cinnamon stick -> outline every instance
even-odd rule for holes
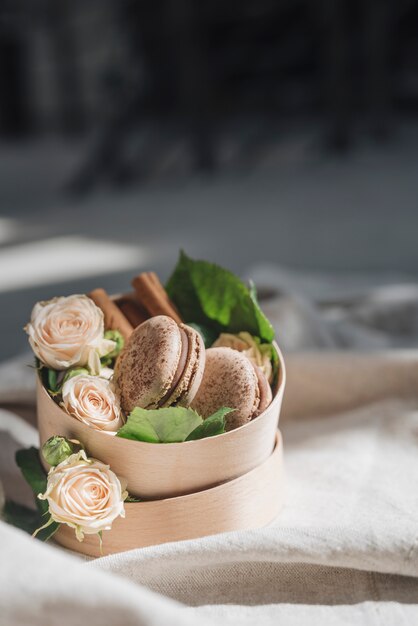
[[[135,277],[132,282],[135,292],[140,304],[149,312],[151,316],[162,315],[166,315],[174,319],[179,324],[183,322],[177,310],[166,292],[157,275],[153,272],[144,272]]]
[[[119,330],[126,342],[133,330],[133,327],[122,312],[108,295],[104,289],[98,288],[87,294],[104,313],[105,328],[112,330]]]
[[[143,322],[149,318],[149,314],[136,298],[135,293],[128,293],[130,294],[125,294],[116,299],[115,302],[118,307],[134,328],[135,328]]]

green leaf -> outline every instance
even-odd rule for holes
[[[53,521],[47,526],[45,526],[37,532],[36,537],[38,539],[41,541],[45,542],[49,540],[58,530],[60,526],[60,524],[54,521]],[[44,517],[42,520],[43,521]],[[38,527],[39,529],[39,524]]]
[[[58,376],[56,371],[52,369],[48,369],[48,388],[52,391],[54,392],[58,391],[58,387],[57,380]]]
[[[18,450],[16,453],[16,463],[21,470],[24,477],[34,492],[38,493],[42,493],[46,490],[47,482],[47,476],[40,459],[39,449],[32,446],[30,448]]]
[[[189,408],[177,407],[164,408],[153,410],[148,410],[136,407],[130,414],[125,425],[118,431],[117,436],[130,439],[152,443],[166,443],[183,442],[187,437],[198,425],[202,423],[202,419],[196,412]]]
[[[191,259],[182,251],[177,265],[166,286],[168,294],[178,308],[181,315],[185,320],[204,326],[208,326],[217,333],[224,331],[234,333],[246,331],[253,335],[259,336],[263,341],[270,342],[274,339],[274,332],[273,328],[259,306],[253,284],[249,289],[237,276],[215,264],[204,261],[196,261]]]
[[[137,503],[141,502],[141,499],[129,494],[126,498],[125,501],[127,503]]]
[[[222,407],[212,415],[204,420],[203,423],[198,426],[190,433],[186,439],[186,441],[196,440],[221,434],[225,432],[225,416],[233,410],[232,408]]]
[[[8,523],[30,534],[32,534],[43,522],[39,511],[27,507],[10,500],[7,500],[4,507],[3,512],[4,520]]]
[[[211,347],[217,338],[218,334],[217,332],[209,327],[202,324],[198,324],[193,322],[189,322],[188,325],[195,329],[202,337],[204,342],[205,348]]]
[[[46,491],[47,485],[47,475],[41,463],[38,449],[34,447],[29,448],[16,451],[16,462],[24,477],[34,493],[37,507],[41,514],[45,514],[48,510],[48,505],[47,501],[42,501],[37,498],[37,495]]]
[[[137,407],[130,414],[125,425],[118,431],[117,436],[134,440],[152,443],[170,443],[194,440],[217,435],[225,432],[225,416],[234,409],[223,407],[205,420],[193,410],[180,407],[174,407],[152,410],[148,410]]]
[[[32,535],[45,524],[45,519],[38,511],[17,503],[7,499],[3,512],[4,520],[8,523]],[[43,528],[36,533],[36,538],[42,541],[46,541],[52,537],[58,529],[60,525],[53,521],[48,527]]]
[[[53,536],[58,529],[60,525],[51,518],[53,517],[49,517],[49,519],[36,529],[34,533],[33,532],[33,537],[35,537],[42,541],[46,541]]]
[[[27,507],[10,500],[7,500],[4,507],[3,512],[4,521],[33,536],[33,534],[44,525],[45,519],[38,511]],[[35,537],[42,541],[46,541],[53,536],[60,526],[57,522],[52,522],[46,527],[39,530]]]
[[[38,360],[36,360],[37,366],[42,385],[48,392],[50,396],[54,398],[55,396],[59,395],[61,391],[62,381],[64,375],[64,371],[59,371],[49,368],[45,366]]]
[[[116,344],[115,348],[109,353],[105,357],[113,359],[117,357],[122,350],[124,346],[125,342],[123,335],[117,330],[107,330],[104,334],[105,339],[113,340]]]
[[[277,383],[278,378],[280,369],[280,364],[279,357],[277,351],[274,347],[275,346],[271,346],[271,357],[273,372],[273,378],[272,383],[273,389]]]
[[[58,529],[60,525],[56,522],[51,522],[46,528],[45,523],[45,519],[48,514],[48,505],[47,501],[42,501],[37,498],[38,494],[45,492],[47,484],[47,477],[39,456],[39,450],[34,447],[16,451],[16,462],[21,470],[24,477],[34,493],[37,510],[30,509],[11,501],[6,502],[4,514],[7,522],[32,534],[38,529],[44,526],[37,534],[37,538],[43,541],[47,541]]]

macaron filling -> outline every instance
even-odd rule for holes
[[[269,383],[266,377],[260,368],[252,363],[257,377],[259,394],[259,403],[252,416],[254,418],[261,414],[270,404],[272,401],[272,391]]]
[[[162,398],[159,400],[158,405],[160,408],[169,403],[170,397],[174,395],[186,369],[188,361],[189,345],[189,340],[185,331],[180,327],[179,328],[181,339],[181,350],[178,364],[173,379],[169,388]],[[180,395],[179,397],[176,401],[180,400]]]

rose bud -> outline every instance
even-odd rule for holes
[[[117,330],[107,330],[104,334],[105,339],[112,340],[115,344],[114,349],[108,354],[105,356],[112,359],[119,355],[125,345],[125,341],[123,335]]]
[[[69,440],[61,436],[52,436],[42,445],[42,456],[49,465],[53,466],[57,465],[73,454],[76,453],[82,449],[81,444]]]

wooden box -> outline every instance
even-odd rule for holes
[[[52,400],[38,379],[37,394],[38,425],[41,445],[51,436],[60,435],[81,441],[90,456],[107,463],[118,476],[126,479],[128,492],[143,499],[169,498],[201,491],[243,475],[264,463],[271,455],[275,440],[285,384],[285,368],[282,356],[276,344],[280,361],[280,372],[273,400],[269,407],[258,417],[242,427],[213,437],[182,443],[157,444],[128,440],[91,428],[69,415]]]
[[[56,541],[64,547],[91,556],[100,556],[167,542],[186,540],[229,531],[251,529],[265,526],[275,518],[282,507],[284,498],[283,455],[281,435],[277,430],[275,447],[271,455],[255,468],[241,476],[214,487],[188,495],[165,499],[136,503],[125,504],[126,517],[114,520],[111,531],[104,531],[102,550],[100,548],[99,538],[95,535],[86,535],[83,542],[78,541],[72,528],[62,525],[55,536]]]

